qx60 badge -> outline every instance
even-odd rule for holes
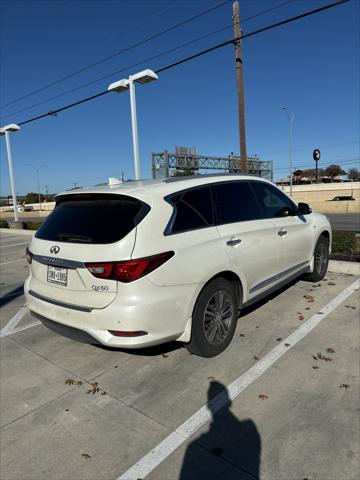
[[[60,247],[58,246],[52,246],[50,249],[50,253],[54,254],[58,254],[60,250]]]

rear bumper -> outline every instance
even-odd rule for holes
[[[81,311],[48,302],[29,294],[31,287],[31,277],[25,281],[25,296],[31,313],[39,319],[49,328],[65,336],[88,343],[98,343],[109,346],[123,348],[139,348],[151,346],[177,339],[182,336],[193,309],[198,293],[202,286],[197,284],[166,287],[157,286],[146,280],[141,282],[142,287],[128,284],[129,288],[125,294],[118,295],[114,301],[106,307],[101,309],[93,309],[89,312]],[[146,331],[146,335],[130,337],[120,337],[112,335],[108,330],[123,331]]]

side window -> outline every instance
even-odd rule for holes
[[[213,217],[213,211],[211,193],[209,187],[202,187],[196,189],[179,193],[171,198],[171,202],[175,209],[175,218],[173,222],[171,232],[173,233],[177,233],[204,227],[210,226],[214,224]]]
[[[213,184],[213,191],[215,192],[216,206],[220,224],[225,224],[237,222],[255,220],[263,218],[265,217],[252,191],[248,182],[244,181],[237,182],[230,182],[218,184]]]
[[[271,185],[261,182],[254,182],[253,185],[255,189],[258,200],[260,201],[268,217],[273,218],[281,217],[292,216],[296,215],[296,207],[294,203],[285,195],[280,191]]]

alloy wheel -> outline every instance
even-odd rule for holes
[[[234,320],[234,306],[230,296],[225,290],[219,290],[213,294],[207,303],[203,316],[203,327],[205,336],[208,342],[213,345],[217,345],[223,342],[228,335],[232,321]]]

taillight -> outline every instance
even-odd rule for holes
[[[26,251],[26,258],[29,264],[33,263],[32,262],[33,255],[27,246]]]
[[[108,262],[86,263],[85,265],[92,274],[94,276],[98,278],[115,280],[126,283],[136,280],[148,274],[156,269],[164,263],[174,255],[174,251],[170,251],[148,257],[134,260],[115,262]]]

